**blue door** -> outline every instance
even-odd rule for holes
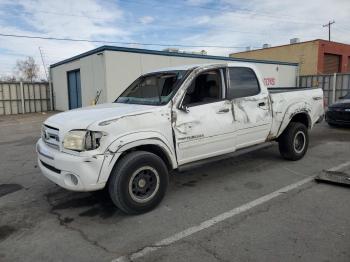
[[[71,71],[67,72],[68,86],[68,93],[69,105],[69,109],[72,109],[82,107],[81,96],[81,87],[80,74],[80,70],[73,70],[75,71]]]

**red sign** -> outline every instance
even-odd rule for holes
[[[274,86],[276,83],[275,78],[271,77],[272,78],[264,78],[263,80],[265,85],[268,86]]]

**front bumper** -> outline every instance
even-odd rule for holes
[[[344,125],[350,125],[350,112],[341,110],[343,111],[338,110],[340,111],[327,111],[325,116],[326,120],[326,122],[333,124]]]
[[[69,190],[76,191],[95,191],[104,188],[106,183],[104,182],[99,183],[99,177],[104,158],[104,155],[97,155],[89,157],[85,157],[68,154],[47,146],[40,138],[36,145],[36,149],[38,157],[38,165],[42,173],[49,179],[58,185]]]

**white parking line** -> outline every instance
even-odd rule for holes
[[[216,224],[228,219],[239,214],[249,210],[257,206],[265,203],[277,197],[301,186],[313,180],[315,176],[311,176],[292,184],[279,189],[278,190],[245,204],[207,220],[195,226],[191,227],[153,244],[152,246],[146,247],[139,251],[131,254],[127,256],[122,256],[111,261],[114,262],[121,262],[132,261],[136,259],[140,258],[152,252],[174,243],[180,240],[196,233],[203,230],[213,226]]]
[[[329,169],[326,171],[334,172],[338,171],[348,166],[350,166],[350,161],[343,163],[339,165]]]

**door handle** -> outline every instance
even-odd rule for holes
[[[229,109],[227,108],[223,108],[225,109],[221,109],[216,113],[219,114],[228,113],[229,111]]]
[[[259,102],[258,105],[259,108],[263,110],[269,110],[269,106],[268,108],[266,102]]]

